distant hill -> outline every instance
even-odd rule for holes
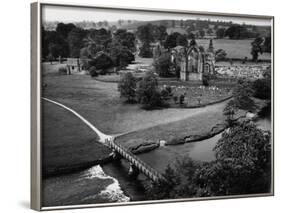
[[[222,28],[226,29],[233,25],[236,24],[230,21],[229,22],[221,21],[202,20],[196,19],[198,20],[187,19],[189,20],[160,20],[150,21],[128,20],[120,20],[113,22],[109,22],[105,21],[101,22],[86,21],[80,22],[74,22],[75,25],[84,29],[89,29],[93,28],[98,29],[98,28],[113,29],[125,29],[129,30],[133,32],[136,31],[139,26],[144,25],[149,23],[155,25],[164,25],[167,29],[167,33],[170,34],[174,32],[178,32],[182,34],[187,34],[191,32],[196,34],[200,31],[204,31],[206,36],[206,37],[211,36],[215,36],[217,30]],[[253,32],[257,33],[262,36],[267,36],[271,34],[270,30],[271,28],[270,26],[266,26],[250,25],[244,24],[240,26],[246,27],[249,32]],[[56,21],[51,22],[47,22],[43,23],[43,25],[47,31],[55,30],[58,23],[60,23]]]

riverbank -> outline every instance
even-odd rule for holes
[[[70,174],[62,175],[45,179],[43,179],[42,184],[42,196],[43,206],[47,207],[52,206],[80,205],[85,204],[95,204],[106,203],[123,202],[127,202],[131,200],[129,196],[126,196],[121,188],[118,180],[112,177],[104,172],[101,166],[97,165],[91,167],[88,169]]]
[[[42,143],[42,173],[44,178],[47,177],[59,175],[76,172],[104,162],[108,161],[111,150],[102,144],[98,142],[98,136],[80,120],[71,113],[64,109],[51,103],[44,101],[42,105],[42,112],[43,116],[42,123],[43,128]]]

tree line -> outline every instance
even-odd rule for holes
[[[252,194],[265,193],[270,192],[271,186],[271,157],[272,153],[271,148],[271,133],[260,129],[252,122],[247,120],[241,121],[234,118],[234,114],[239,110],[252,111],[257,110],[254,102],[253,97],[266,100],[267,104],[258,111],[258,117],[270,117],[271,111],[271,70],[270,68],[264,72],[264,78],[251,82],[244,79],[240,79],[234,89],[233,94],[233,99],[228,102],[223,112],[226,117],[228,127],[222,134],[213,150],[215,154],[215,159],[210,162],[198,162],[194,161],[189,158],[178,160],[172,165],[168,165],[164,173],[165,180],[153,183],[147,190],[147,195],[149,199],[169,199],[199,197]]]
[[[58,23],[55,31],[47,31],[42,27],[42,58],[49,61],[54,60],[60,57],[65,58],[71,57],[72,58],[90,59],[84,61],[89,61],[88,68],[95,65],[99,68],[103,66],[109,67],[112,66],[124,66],[134,60],[133,52],[135,51],[135,35],[122,29],[119,29],[114,32],[103,28],[99,29],[92,29],[86,30],[78,27],[71,23],[70,24]]]

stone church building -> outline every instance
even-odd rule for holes
[[[203,75],[205,73],[207,73],[214,74],[215,70],[215,55],[212,40],[210,40],[209,48],[205,51],[201,48],[195,43],[194,44],[189,46],[190,47],[178,46],[176,47],[171,50],[171,60],[175,68],[175,69],[179,69],[180,75],[180,80],[185,81],[202,81]]]

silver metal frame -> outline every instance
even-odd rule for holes
[[[197,201],[208,200],[225,199],[242,198],[255,197],[274,196],[274,115],[274,16],[241,14],[234,14],[230,13],[197,11],[175,10],[148,8],[137,8],[114,6],[76,4],[66,3],[58,3],[47,1],[40,1],[31,3],[31,208],[38,211],[53,210],[65,209],[84,208],[115,206],[121,206],[160,203],[168,203],[190,201]],[[151,12],[192,15],[206,15],[228,17],[263,19],[267,19],[271,20],[272,48],[272,79],[273,92],[272,93],[272,171],[272,178],[271,193],[228,196],[222,196],[203,198],[189,198],[151,201],[140,201],[124,203],[93,204],[45,207],[42,206],[42,187],[41,163],[42,165],[41,152],[42,147],[41,144],[41,43],[42,7],[46,5],[72,7],[90,8],[103,9],[118,10]]]

